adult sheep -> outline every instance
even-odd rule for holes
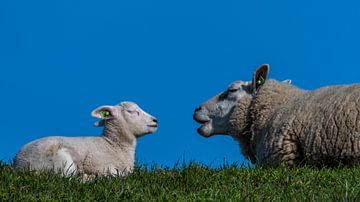
[[[317,166],[335,166],[340,164],[351,165],[360,164],[360,84],[342,85],[325,87],[311,91],[305,91],[294,86],[287,82],[281,82],[274,80],[267,80],[269,65],[262,65],[254,73],[253,80],[248,82],[236,81],[229,86],[227,90],[212,98],[196,109],[194,115],[194,119],[203,125],[197,131],[205,137],[209,137],[215,134],[222,134],[229,135],[239,142],[243,155],[254,163],[261,165],[277,166],[281,165],[290,166],[307,164]]]
[[[131,172],[134,165],[137,138],[146,134],[155,132],[158,126],[156,118],[146,113],[136,104],[132,102],[123,102],[115,106],[102,106],[95,109],[91,114],[101,120],[95,123],[96,126],[105,126],[101,137],[48,137],[36,140],[23,146],[16,156],[14,164],[15,168],[20,169],[28,169],[37,171],[48,170],[53,170],[61,173],[66,176],[70,176],[74,174],[79,174],[85,176],[105,175],[122,176]]]

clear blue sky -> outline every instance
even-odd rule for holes
[[[94,118],[89,115],[93,108],[105,104],[115,104],[127,100],[135,101],[146,111],[159,119],[159,129],[156,134],[143,137],[138,141],[137,160],[142,163],[153,163],[170,166],[183,158],[214,166],[219,165],[225,159],[229,162],[243,162],[237,143],[228,137],[221,136],[205,139],[196,133],[197,124],[191,119],[194,108],[223,89],[233,80],[250,80],[255,67],[262,63],[271,64],[270,77],[278,79],[292,79],[294,84],[306,89],[312,89],[326,85],[359,82],[360,36],[360,1],[347,1],[287,1],[205,1],[183,0],[179,1],[123,0],[119,1],[65,0],[18,1],[14,0],[0,0],[0,86],[1,98],[0,135],[0,160],[11,160],[22,145],[37,138],[48,136],[80,136],[99,135],[102,129],[93,127]]]

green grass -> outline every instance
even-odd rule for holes
[[[286,168],[249,168],[232,165],[217,169],[213,169],[197,164],[192,164],[175,168],[148,168],[144,167],[136,168],[134,173],[125,178],[97,178],[90,182],[83,183],[80,178],[67,179],[52,173],[15,172],[8,164],[0,163],[0,201],[9,201],[70,200],[92,200],[102,201],[106,200],[129,201],[207,201],[211,200],[222,201],[257,201],[262,200],[269,201],[278,200],[293,201],[302,201],[306,200],[319,201],[360,200],[360,168],[351,168],[345,167],[320,169],[307,167],[290,169]]]

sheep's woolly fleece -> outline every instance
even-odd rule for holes
[[[290,166],[301,164],[308,164],[317,166],[342,164],[351,165],[360,163],[360,85],[348,85],[324,87],[313,91],[304,91],[292,85],[272,80],[268,80],[258,91],[253,98],[249,97],[239,100],[230,119],[231,133],[240,143],[244,155],[257,164],[270,165],[277,165],[282,164]]]

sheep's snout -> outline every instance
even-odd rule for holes
[[[201,106],[196,108],[193,115],[193,119],[197,122],[202,124],[209,121],[210,119],[208,113],[208,111],[203,108]]]
[[[212,125],[212,121],[207,110],[201,106],[197,108],[196,107],[195,111],[193,115],[193,119],[197,122],[203,125],[197,129],[197,132],[201,135],[205,137],[209,137],[211,136],[213,132]]]
[[[228,135],[229,129],[229,119],[233,111],[235,104],[240,100],[251,95],[246,89],[250,88],[251,86],[250,82],[235,81],[229,86],[227,90],[220,93],[216,95],[207,101],[199,107],[195,108],[193,119],[202,125],[197,131],[201,136],[209,137],[216,134]]]
[[[195,113],[199,111],[201,111],[202,107],[200,106],[196,108],[194,112]]]

